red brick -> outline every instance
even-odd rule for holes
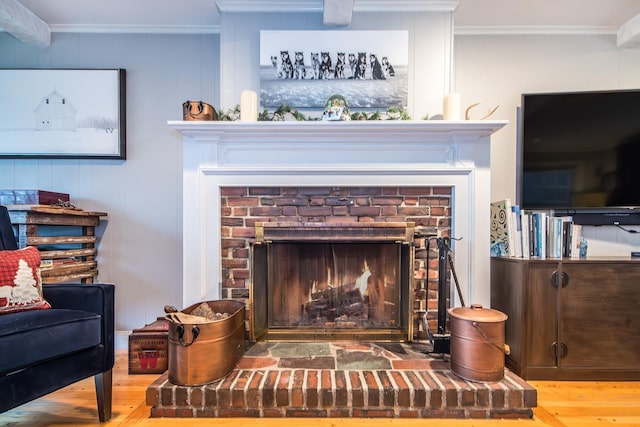
[[[249,209],[249,215],[254,216],[277,216],[281,215],[281,208],[277,207],[253,207]]]
[[[408,379],[411,383],[414,389],[414,394],[413,401],[411,406],[418,407],[418,408],[426,406],[426,402],[427,392],[423,384],[414,372],[408,371],[407,370],[406,375]]]
[[[245,207],[233,207],[232,210],[232,215],[234,216],[243,217],[247,215],[248,211],[249,210]]]
[[[398,406],[403,407],[410,407],[411,405],[410,393],[409,386],[400,372],[394,370],[389,372],[398,387],[397,394],[397,398]]]
[[[291,398],[291,407],[304,407],[304,395],[303,390],[304,382],[304,378],[305,370],[296,370],[293,376]]]
[[[246,187],[232,187],[222,186],[224,187],[220,187],[220,192],[221,196],[240,196],[247,195],[248,193],[248,188]]]
[[[277,187],[249,187],[248,192],[249,195],[254,196],[276,196],[281,194],[281,188]]]
[[[429,401],[426,406],[432,408],[441,408],[443,405],[443,392],[439,385],[435,381],[430,375],[428,371],[421,371],[420,373],[421,377],[427,385],[430,392],[429,395]]]
[[[451,195],[451,192],[452,188],[447,186],[438,186],[432,188],[432,194],[437,195]]]
[[[238,408],[246,407],[245,398],[245,390],[249,381],[251,375],[251,371],[247,370],[241,370],[239,375],[237,377],[236,381],[231,389],[231,406]]]
[[[262,400],[264,408],[269,407],[275,406],[275,390],[274,390],[278,375],[278,371],[267,371],[267,376],[264,382],[264,386],[262,392]]]
[[[319,398],[317,389],[318,387],[318,371],[314,370],[309,370],[307,374],[306,395],[306,406],[310,408],[315,408],[319,406]]]
[[[221,266],[222,264],[222,268],[247,268],[247,262],[249,262],[245,259],[222,259]]]
[[[237,239],[240,238],[251,238],[255,237],[255,227],[234,227],[232,231],[232,237]]]
[[[222,226],[231,227],[241,227],[245,224],[243,218],[234,218],[226,216],[221,217],[221,224]]]
[[[276,406],[289,406],[289,383],[291,376],[291,371],[287,370],[282,370],[280,374],[276,389]]]
[[[327,417],[334,418],[347,418],[351,416],[351,409],[349,408],[333,408],[328,411]]]
[[[398,193],[404,196],[419,196],[430,195],[433,191],[433,187],[427,186],[404,186],[400,187]]]
[[[254,370],[253,375],[249,382],[246,393],[246,402],[248,407],[259,407],[261,400],[261,392],[259,387],[264,377],[264,371],[260,370]],[[240,361],[244,360],[244,358]]]
[[[327,409],[316,409],[296,408],[286,409],[286,416],[289,417],[312,418],[327,418]]]
[[[224,248],[241,248],[245,247],[246,242],[247,241],[243,239],[239,239],[223,238],[225,239],[221,239],[221,247]]]
[[[161,405],[165,406],[169,406],[174,404],[173,393],[173,387],[169,388],[168,387],[166,388],[162,388],[160,391],[161,401]]]
[[[255,418],[260,417],[260,410],[257,408],[222,408],[218,410],[218,417],[233,418],[231,417],[240,418],[251,417]]]
[[[306,206],[310,204],[309,198],[295,197],[280,197],[274,200],[277,206]],[[319,203],[315,205],[324,205],[324,199],[313,199]]]
[[[226,200],[226,205],[232,207],[244,207],[259,206],[259,197],[227,197]]]
[[[332,388],[332,379],[330,370],[321,370],[321,391],[320,389],[322,405],[325,408],[334,406],[334,398]]]
[[[301,216],[330,216],[332,211],[330,207],[323,206],[317,207],[306,207],[300,206],[302,207],[298,207],[298,214]]]
[[[398,207],[398,214],[402,215],[411,216],[429,216],[430,214],[430,209],[432,209],[433,208],[425,207]]]
[[[382,206],[386,206],[390,205],[393,206],[397,206],[401,205],[403,201],[403,197],[373,197],[371,203],[374,205]]]
[[[419,410],[415,409],[400,409],[398,414],[398,418],[420,418],[421,413]]]
[[[373,407],[380,406],[380,398],[379,387],[376,381],[375,376],[373,371],[364,371],[363,374],[368,392],[368,406]]]
[[[335,373],[335,407],[342,407],[347,406],[348,402],[348,391],[346,385],[345,371],[337,370]]]
[[[382,388],[383,402],[381,406],[390,407],[395,407],[395,396],[396,392],[395,388],[390,379],[387,371],[382,370],[377,372],[380,379]]]
[[[349,210],[350,215],[361,216],[376,216],[380,215],[380,207],[358,206],[354,206],[356,207],[351,207]]]
[[[298,211],[297,207],[290,206],[286,206],[282,208],[282,215],[288,217],[298,216]]]
[[[175,400],[174,404],[178,406],[183,406],[188,405],[188,397],[189,387],[179,386],[175,388]]]
[[[509,418],[514,419],[529,418],[533,418],[533,411],[530,409],[511,410],[508,409],[504,410],[490,410],[490,418]]]
[[[264,408],[263,411],[263,417],[268,418],[281,418],[285,416],[285,410],[280,408]]]
[[[364,397],[363,388],[359,373],[354,371],[349,371],[349,377],[351,385],[351,389],[352,407],[364,407]]]

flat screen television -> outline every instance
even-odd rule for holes
[[[518,189],[517,199],[521,208],[531,210],[552,210],[558,215],[573,215],[575,222],[594,225],[617,224],[640,224],[640,89],[634,90],[623,90],[522,94],[519,118],[518,153]]]

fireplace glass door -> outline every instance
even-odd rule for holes
[[[400,340],[407,334],[408,290],[410,263],[410,245],[396,241],[356,241],[352,242],[319,240],[315,241],[270,241],[254,247],[254,277],[253,306],[258,334],[266,333],[270,339],[304,340],[331,339],[369,339]]]

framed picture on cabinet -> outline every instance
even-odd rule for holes
[[[126,159],[126,73],[124,69],[0,69],[0,158],[65,158]]]

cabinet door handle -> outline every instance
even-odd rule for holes
[[[558,288],[559,284],[558,273],[558,271],[554,271],[551,276],[550,279],[550,283],[554,288]],[[569,281],[569,277],[567,273],[566,272],[562,272],[561,286],[563,288],[567,286]]]
[[[568,347],[563,343],[553,342],[549,348],[549,352],[552,358],[557,361],[558,360],[567,357],[568,353]]]

